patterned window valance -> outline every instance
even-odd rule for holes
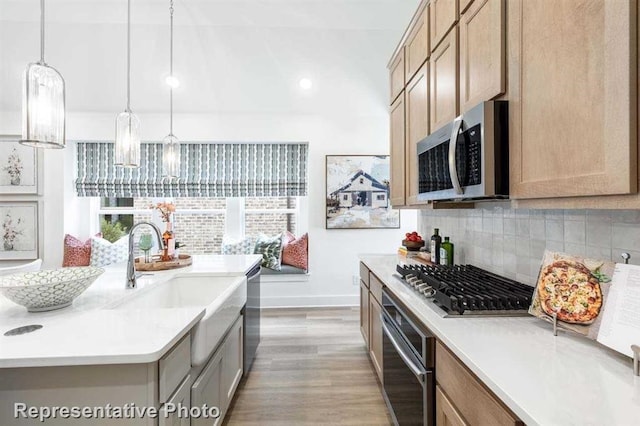
[[[76,188],[78,196],[89,197],[244,197],[271,196],[307,196],[307,143],[181,143],[180,179],[162,178],[162,144],[144,142],[141,146],[141,166],[137,170],[114,166],[114,144],[110,142],[77,142],[77,169]]]

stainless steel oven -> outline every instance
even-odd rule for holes
[[[435,426],[435,337],[427,331],[415,324],[385,290],[383,290],[383,307],[381,315],[383,334],[383,381],[384,397],[395,424],[400,426],[409,425],[416,425]]]
[[[488,101],[478,105],[428,136],[417,144],[418,164],[418,199],[422,201],[441,200],[507,198],[509,187],[508,148],[508,113],[506,101]]]

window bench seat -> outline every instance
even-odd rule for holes
[[[306,271],[289,265],[282,265],[280,272],[269,268],[261,268],[261,282],[308,282],[310,274]]]

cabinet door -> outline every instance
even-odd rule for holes
[[[512,0],[508,8],[510,123],[510,198],[543,198],[635,193],[637,189],[637,145],[636,16],[637,2],[580,0],[564,1],[532,0]]]
[[[159,422],[159,426],[190,426],[190,419],[188,415],[191,406],[190,385],[190,376],[187,376],[168,401],[166,402],[164,410],[160,411]],[[165,417],[165,409],[167,414]]]
[[[432,0],[429,5],[430,23],[430,47],[432,53],[458,20],[458,0]]]
[[[369,291],[364,282],[360,281],[360,331],[363,336],[367,350],[369,350]]]
[[[191,419],[191,426],[216,426],[222,424],[222,420],[224,415],[223,408],[224,399],[223,397],[224,393],[222,389],[222,352],[220,349],[209,362],[195,382],[191,389],[191,401],[194,406],[202,407],[205,403],[209,407],[218,407],[220,411],[220,416],[216,419],[205,418],[203,417]]]
[[[467,426],[467,424],[458,413],[453,405],[446,397],[439,386],[436,386],[436,426]]]
[[[381,305],[372,297],[370,297],[369,307],[370,339],[370,350],[369,354],[381,384],[383,381],[383,367],[382,348],[383,350],[382,339],[383,333],[381,319]]]
[[[405,132],[405,112],[404,91],[392,105],[390,111],[390,178],[390,202],[393,207],[404,206],[406,202],[405,197],[406,173],[405,162],[406,149]]]
[[[492,99],[505,92],[505,35],[504,14],[505,4],[504,0],[478,0],[461,16],[459,24],[460,38],[460,111],[464,112],[481,102]]]
[[[450,122],[456,118],[458,114],[458,45],[457,28],[454,28],[433,53],[430,58],[430,87],[431,91],[430,96],[430,131],[433,132],[438,130],[442,126]]]
[[[397,54],[392,60],[389,66],[390,76],[390,103],[392,104],[401,93],[405,86],[405,63],[404,48],[401,48]]]
[[[414,205],[419,204],[417,198],[419,190],[418,185],[418,167],[417,144],[429,134],[429,82],[428,75],[429,67],[426,62],[406,87],[406,136],[407,140],[406,147],[407,188],[406,189],[407,205]]]
[[[405,44],[405,62],[406,74],[405,81],[410,81],[411,79],[429,57],[430,50],[429,43],[429,30],[428,7],[425,7],[419,14],[410,31]]]
[[[229,405],[240,381],[242,377],[243,369],[243,318],[241,315],[234,324],[228,334],[223,345],[222,376],[222,380],[225,402],[225,412]]]

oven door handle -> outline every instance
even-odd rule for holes
[[[454,190],[456,194],[463,195],[463,190],[459,182],[459,178],[457,169],[456,158],[456,153],[458,136],[462,126],[463,121],[463,117],[459,116],[454,120],[453,125],[450,141],[448,155],[448,162],[451,181]]]
[[[402,347],[400,343],[395,339],[394,333],[387,325],[387,321],[382,314],[381,317],[381,324],[384,332],[387,336],[401,358],[407,366],[418,379],[422,383],[424,382],[427,371],[414,363],[409,356]]]

